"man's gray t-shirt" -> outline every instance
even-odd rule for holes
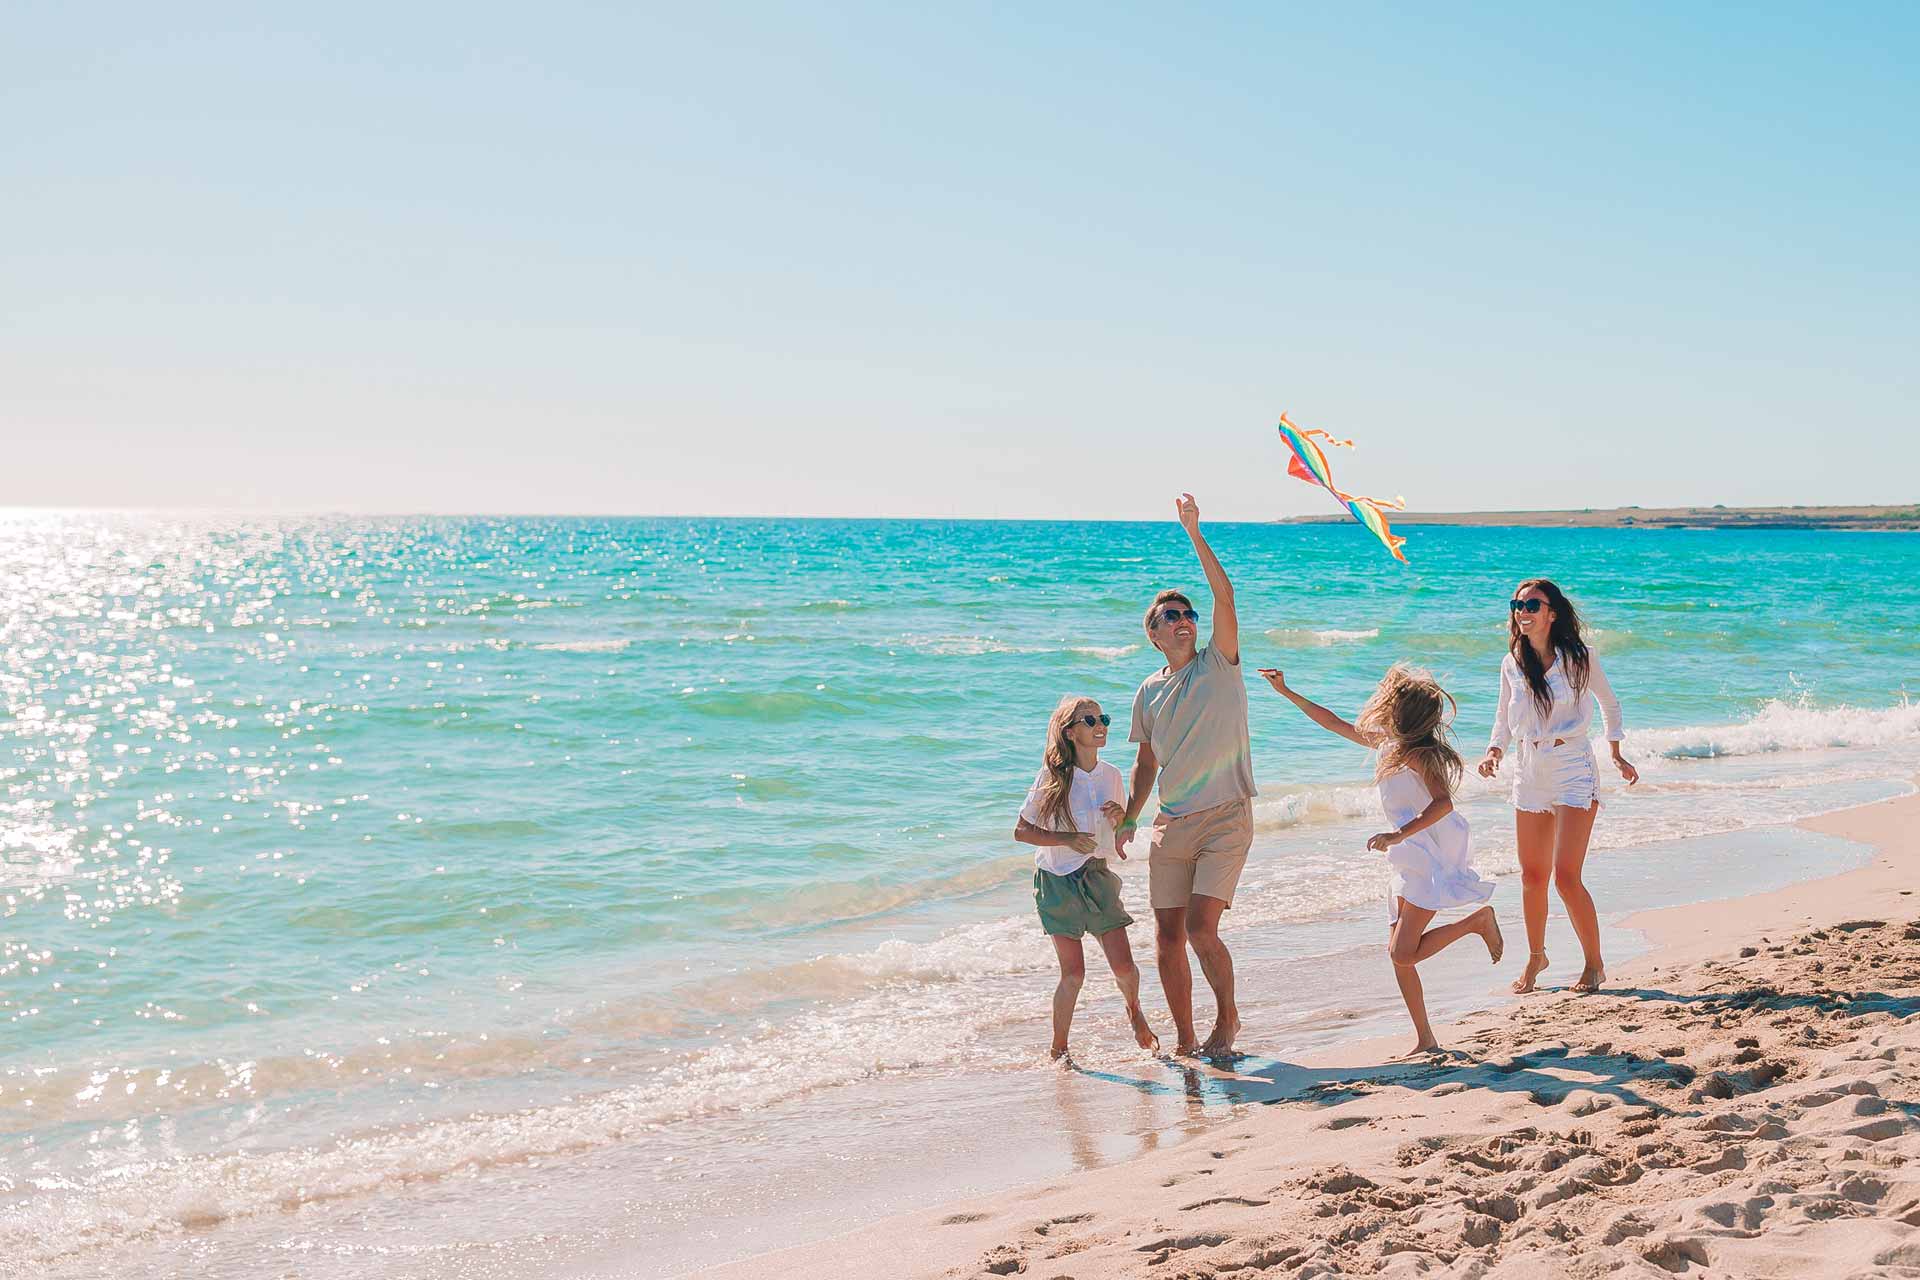
[[[1160,811],[1172,817],[1181,817],[1256,795],[1250,760],[1247,694],[1241,669],[1208,645],[1198,650],[1193,660],[1176,673],[1164,667],[1143,681],[1134,700],[1129,740],[1149,743],[1160,770],[1158,781]]]

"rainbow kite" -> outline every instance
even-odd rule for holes
[[[1404,498],[1386,500],[1350,495],[1334,486],[1330,466],[1316,438],[1336,447],[1353,448],[1353,441],[1335,439],[1327,432],[1296,427],[1283,412],[1278,425],[1279,434],[1292,453],[1288,463],[1288,473],[1297,478],[1323,487],[1348,508],[1354,517],[1380,540],[1394,557],[1405,564],[1406,558],[1401,549],[1407,539],[1393,534],[1382,509],[1404,510]]]

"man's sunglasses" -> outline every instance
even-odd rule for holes
[[[1546,602],[1538,598],[1510,600],[1510,611],[1514,613],[1524,612],[1530,615],[1540,612],[1542,608],[1546,607]]]
[[[1184,619],[1191,622],[1197,622],[1200,616],[1196,610],[1176,608],[1163,609],[1159,614],[1155,625],[1157,625]]]
[[[1097,726],[1105,727],[1111,724],[1111,716],[1105,713],[1097,715],[1088,714],[1077,717],[1077,722],[1091,728]]]

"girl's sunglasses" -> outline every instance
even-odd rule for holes
[[[1524,612],[1531,615],[1540,612],[1546,602],[1538,598],[1510,600],[1510,611],[1514,613]]]
[[[1162,610],[1158,616],[1158,624],[1164,624],[1184,619],[1191,622],[1197,622],[1199,618],[1198,611],[1191,609],[1183,609],[1175,607]]]
[[[1097,715],[1088,714],[1077,717],[1077,722],[1089,727],[1102,726],[1100,727],[1111,726],[1111,716],[1105,713]]]

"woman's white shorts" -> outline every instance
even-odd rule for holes
[[[1529,812],[1550,812],[1556,806],[1583,809],[1591,807],[1596,801],[1597,773],[1590,741],[1584,737],[1565,740],[1560,743],[1521,744],[1512,791],[1512,802],[1516,809]]]

